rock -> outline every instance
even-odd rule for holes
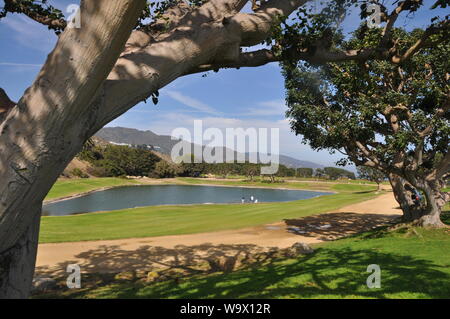
[[[210,266],[210,271],[215,272],[230,272],[234,270],[237,263],[236,257],[234,256],[219,256],[215,257],[211,257],[207,259],[208,262]]]
[[[140,270],[136,270],[136,277],[140,279],[144,279],[147,278],[148,272],[148,270],[144,270],[138,269]]]
[[[160,276],[156,271],[150,271],[152,272],[148,272],[147,277],[147,282],[153,282],[157,280]]]
[[[285,257],[285,253],[284,255],[283,250],[277,248],[275,249],[271,249],[268,253],[269,257],[272,259],[277,259]]]
[[[127,271],[129,272],[122,272],[115,275],[114,279],[119,280],[135,280],[136,278],[136,272],[132,271]]]
[[[207,262],[208,262],[210,267],[210,271],[215,272],[223,271],[224,265],[226,261],[226,257],[224,256],[215,256],[207,258]]]
[[[285,249],[284,251],[284,255],[287,257],[295,257],[299,255],[303,255],[310,254],[314,252],[314,249],[312,248],[308,245],[304,243],[299,243],[301,242],[293,244],[291,247]]]
[[[39,277],[34,279],[33,280],[31,292],[43,292],[51,290],[55,288],[56,288],[57,284],[55,280],[50,278]]]
[[[234,271],[241,268],[245,267],[246,264],[248,264],[248,260],[251,256],[250,252],[246,255],[242,253],[237,254],[239,255],[233,257],[234,260],[233,261],[232,269],[230,270]]]
[[[293,245],[292,244],[292,248],[295,248],[299,254],[310,254],[314,252],[314,249],[307,244],[305,243],[298,242]]]

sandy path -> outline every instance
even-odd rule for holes
[[[391,192],[390,192],[371,200],[345,207],[333,212],[296,219],[287,220],[268,225],[264,225],[235,230],[230,230],[196,234],[112,240],[43,244],[39,244],[37,261],[38,271],[62,269],[69,263],[78,263],[95,272],[125,270],[139,262],[142,267],[142,259],[154,259],[161,255],[172,256],[181,252],[185,254],[184,258],[198,254],[209,254],[213,247],[216,254],[218,245],[225,251],[234,252],[238,249],[255,245],[261,247],[276,247],[283,248],[288,247],[297,242],[316,243],[359,232],[388,222],[402,214]]]

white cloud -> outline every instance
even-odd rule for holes
[[[280,145],[279,150],[281,154],[291,156],[298,159],[307,160],[326,165],[333,165],[333,161],[339,159],[340,155],[329,155],[327,151],[315,152],[307,145],[301,143],[301,137],[294,134],[290,129],[289,120],[284,118],[271,120],[266,118],[262,119],[241,119],[236,117],[216,116],[197,116],[183,112],[153,112],[152,116],[148,118],[148,122],[141,121],[139,124],[135,123],[132,127],[142,130],[150,130],[160,135],[172,135],[172,131],[176,128],[187,128],[193,135],[194,125],[194,120],[203,120],[203,132],[209,128],[219,128],[225,137],[225,128],[241,128],[245,129],[253,127],[257,129],[262,128],[279,128]],[[125,123],[116,120],[115,122],[109,124],[108,126],[131,126]],[[210,141],[204,141],[204,144],[209,144]],[[214,144],[218,146],[221,144]]]
[[[269,132],[273,128],[278,128],[280,135],[280,148],[282,153],[284,153],[289,149],[283,145],[290,144],[290,147],[294,144],[299,148],[303,148],[298,137],[296,137],[290,130],[289,123],[286,119],[273,121],[269,120],[254,120],[250,121],[231,117],[209,116],[202,117],[192,116],[188,114],[171,112],[172,113],[164,113],[154,117],[147,127],[141,129],[149,129],[159,134],[172,135],[172,131],[176,128],[186,128],[193,134],[195,120],[202,120],[203,131],[209,128],[217,128],[221,130],[224,136],[226,128],[241,128],[245,129],[250,128],[267,128]],[[204,144],[208,143],[206,140]]]
[[[279,100],[274,100],[259,102],[256,107],[250,108],[247,109],[245,113],[241,114],[243,116],[271,116],[273,115],[284,116],[285,113],[287,109],[286,105],[284,100],[278,99]]]
[[[13,31],[13,39],[21,45],[30,48],[34,49],[39,51],[48,53],[52,50],[56,42],[57,38],[53,31],[50,31],[45,27],[36,22],[35,22],[28,18],[21,15],[9,15],[4,19],[2,19],[1,24],[4,25]]]
[[[173,99],[189,107],[201,112],[213,114],[216,114],[220,113],[213,108],[206,104],[194,98],[187,96],[183,94],[178,91],[172,90],[164,90],[165,95],[166,94]]]
[[[0,66],[5,66],[22,67],[42,67],[42,64],[35,64],[19,63],[1,62],[0,61]]]

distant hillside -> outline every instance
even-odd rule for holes
[[[318,168],[324,168],[324,165],[318,164],[313,162],[295,159],[295,158],[284,155],[280,155],[280,163],[288,167],[293,168],[300,168],[300,167],[317,169]]]
[[[160,135],[155,134],[151,131],[141,131],[136,129],[120,127],[105,127],[100,130],[95,136],[107,141],[117,143],[131,144],[140,145],[145,144],[154,146],[156,150],[166,154],[170,154],[172,147],[180,141],[178,140],[172,140],[170,136]]]
[[[170,154],[173,146],[177,144],[180,140],[172,140],[171,136],[163,135],[159,135],[151,131],[141,131],[136,129],[120,127],[105,127],[95,135],[105,141],[121,144],[131,144],[140,145],[144,144],[153,146],[155,150],[165,154]],[[280,155],[280,164],[284,165],[291,168],[307,167],[310,168],[323,168],[324,166],[313,162],[300,160],[284,155]],[[246,158],[248,158],[250,154],[246,153]],[[224,147],[223,154],[226,153]]]

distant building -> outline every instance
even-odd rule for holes
[[[111,144],[116,145],[123,146],[127,146],[131,147],[131,144],[123,143],[118,143],[111,141],[110,142]]]
[[[121,146],[127,146],[132,148],[139,149],[148,150],[161,151],[161,147],[157,145],[143,144],[136,144],[120,143],[109,141],[110,144]]]

